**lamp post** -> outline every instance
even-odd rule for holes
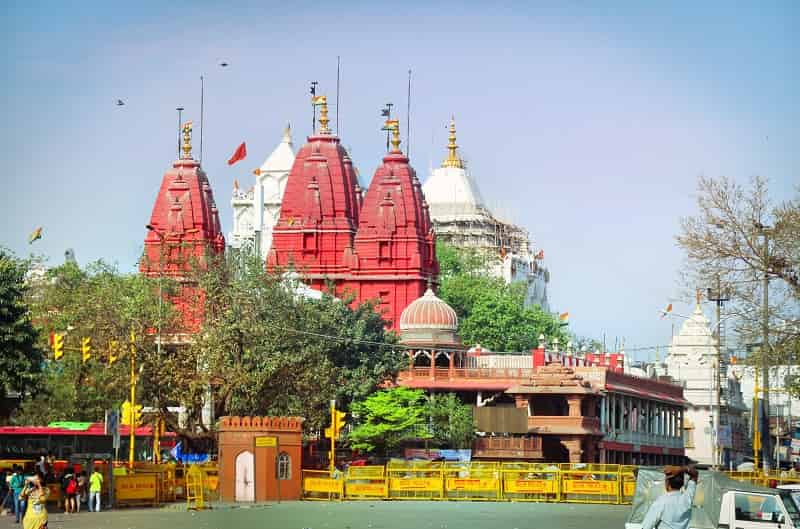
[[[707,289],[708,299],[716,303],[717,334],[716,355],[716,412],[713,426],[715,434],[714,453],[713,461],[715,470],[719,468],[722,450],[720,443],[719,434],[721,411],[722,370],[721,339],[721,308],[723,303],[730,300],[730,297],[722,292],[720,274],[716,273],[716,291],[713,293],[711,288]]]
[[[770,414],[769,397],[770,390],[769,367],[769,355],[770,351],[769,338],[769,249],[769,237],[770,227],[759,222],[754,226],[763,239],[762,256],[763,276],[762,322],[762,339],[761,358],[763,399],[767,431],[769,433],[769,418]],[[768,434],[761,444],[762,452],[763,469],[766,473],[770,470],[772,453],[771,448],[771,439]]]

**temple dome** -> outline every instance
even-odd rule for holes
[[[458,328],[458,320],[456,312],[445,302],[436,296],[432,290],[428,288],[424,295],[411,303],[403,311],[400,318],[400,328],[401,332],[417,329],[434,329],[445,330],[456,332]]]

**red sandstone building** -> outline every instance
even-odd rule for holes
[[[462,346],[457,334],[457,317],[452,308],[429,291],[405,310],[400,319],[401,343],[408,347],[409,367],[400,373],[398,384],[431,392],[453,392],[459,394],[463,401],[475,404],[476,421],[481,434],[473,445],[473,457],[489,459],[523,459],[553,462],[582,462],[640,464],[682,463],[685,459],[682,427],[685,402],[682,387],[666,381],[641,378],[625,373],[621,355],[588,355],[580,357],[548,350],[543,343],[530,353],[487,353],[478,347],[468,351]]]
[[[393,135],[392,148],[375,172],[366,194],[363,198],[352,163],[339,138],[328,129],[327,104],[322,104],[319,129],[298,152],[287,180],[278,222],[274,228],[271,248],[267,258],[267,266],[273,269],[296,269],[310,286],[321,291],[332,284],[336,295],[351,293],[357,303],[375,299],[388,327],[396,329],[399,315],[407,305],[422,295],[427,285],[438,273],[433,229],[419,180],[407,157],[400,150],[399,127],[396,121],[386,122]]]

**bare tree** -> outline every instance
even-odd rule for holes
[[[762,342],[765,315],[769,337],[767,362],[771,365],[793,363],[800,338],[800,282],[797,275],[800,270],[800,187],[794,200],[776,204],[770,201],[767,180],[759,177],[752,179],[748,185],[742,185],[731,179],[699,177],[697,198],[698,214],[681,219],[681,232],[677,237],[678,245],[686,251],[688,267],[687,287],[715,288],[717,277],[731,298],[725,312],[732,319],[740,346]],[[764,277],[768,279],[768,310],[764,315]],[[754,352],[752,360],[762,363],[758,353]]]

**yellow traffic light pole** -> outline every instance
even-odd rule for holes
[[[131,330],[130,343],[130,396],[131,414],[129,438],[130,447],[129,448],[129,468],[133,469],[134,465],[135,451],[135,437],[136,419],[135,415],[136,405],[136,372],[135,374],[136,362],[135,335]]]
[[[335,442],[336,434],[335,427],[336,415],[335,400],[331,400],[330,404],[331,412],[331,435],[330,437],[331,441],[330,464],[330,471],[332,477],[336,469],[335,466]]]

